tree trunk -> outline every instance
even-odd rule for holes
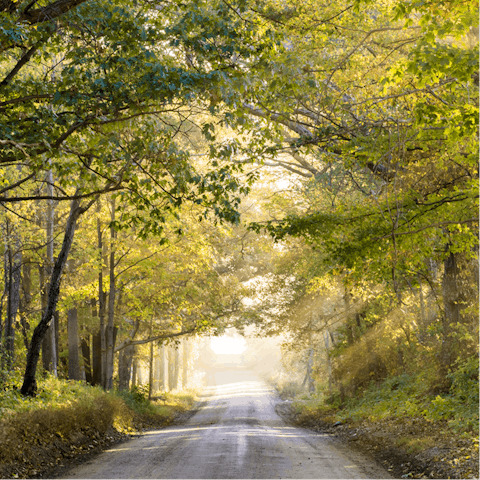
[[[326,355],[327,370],[328,382],[328,394],[331,395],[332,391],[333,382],[332,375],[332,369],[330,356],[329,352],[330,348],[329,347],[329,342],[330,334],[327,330],[327,332],[323,332],[324,336],[325,347]]]
[[[101,376],[100,383],[104,389],[106,387],[106,379],[107,375],[106,370],[106,350],[105,325],[104,321],[105,315],[105,295],[103,289],[103,247],[102,228],[100,216],[101,210],[100,200],[97,200],[97,230],[98,246],[97,244],[98,252],[99,269],[98,278],[98,293],[100,338],[100,368]]]
[[[133,352],[132,357],[133,355],[132,364],[132,379],[131,387],[137,385],[137,380],[138,374],[137,369],[138,371],[138,360],[135,354],[136,354],[136,347],[132,345],[133,350],[131,351]]]
[[[441,375],[446,376],[455,359],[455,353],[453,347],[453,343],[451,335],[453,326],[461,322],[461,296],[458,285],[458,268],[456,258],[452,252],[444,259],[444,273],[442,281],[444,312],[442,319],[442,344],[440,352]]]
[[[149,361],[149,387],[148,398],[151,399],[152,397],[153,390],[154,372],[154,349],[153,342],[150,342]],[[152,333],[152,328],[150,325],[150,337]]]
[[[351,295],[349,291],[345,288],[344,302],[345,308],[345,312],[346,318],[345,325],[348,345],[352,345],[354,342],[354,328],[351,322],[350,316],[351,304]]]
[[[90,335],[88,335],[81,339],[81,346],[85,379],[86,382],[93,385],[92,376],[91,362],[90,355],[91,357],[90,348]]]
[[[77,221],[80,215],[87,210],[90,204],[83,208],[81,208],[78,200],[73,200],[71,204],[70,213],[66,225],[65,233],[61,250],[58,256],[53,269],[49,284],[47,308],[43,314],[41,319],[34,331],[27,357],[24,379],[21,391],[22,395],[35,396],[37,388],[35,375],[42,341],[47,332],[49,325],[52,321],[58,300],[60,291],[60,284],[62,273],[66,263],[71,246],[74,237]]]
[[[54,209],[53,200],[47,201],[46,222],[46,258],[47,268],[46,273],[48,277],[52,277],[52,271],[54,263],[54,240],[53,236],[54,232]],[[55,321],[51,321],[47,331],[48,341],[48,359],[46,359],[47,369],[56,377],[58,376],[57,371],[57,363],[56,334]],[[51,169],[47,173],[46,184],[47,182],[47,193],[49,196],[53,196],[53,175]]]
[[[46,311],[48,302],[47,289],[48,291],[46,276],[46,269],[44,264],[39,265],[39,272],[40,287],[41,289],[40,294],[42,317]],[[44,370],[48,371],[51,356],[50,347],[50,336],[46,334],[42,342],[42,365]]]
[[[160,354],[160,350],[158,347],[155,349],[154,362],[153,381],[153,385],[152,390],[155,393],[159,392],[161,387],[160,388],[161,366],[161,362],[159,354]]]
[[[180,372],[180,354],[179,347],[178,347],[174,349],[174,389],[178,389],[179,388]]]
[[[22,288],[23,294],[20,299],[19,311],[20,317],[20,321],[21,329],[25,347],[28,352],[29,346],[28,335],[29,325],[26,320],[26,316],[30,306],[32,296],[31,295],[31,266],[30,259],[26,258],[23,263]]]
[[[165,347],[163,345],[160,347],[159,370],[159,390],[162,391],[166,391],[167,389],[167,383],[166,364],[167,364],[166,357]]]
[[[134,349],[134,346],[130,345],[119,351],[119,390],[128,390],[129,386],[132,366],[132,362]]]
[[[307,386],[309,391],[310,392],[314,391],[314,382],[312,377],[313,357],[314,353],[313,348],[310,348],[308,355],[307,368],[305,377],[302,386]]]
[[[114,324],[115,302],[115,239],[116,235],[113,225],[115,218],[115,201],[114,197],[111,201],[111,216],[110,239],[109,283],[108,312],[108,320],[106,340],[107,344],[106,360],[107,372],[105,389],[111,389],[113,384],[114,356]]]
[[[102,385],[102,363],[101,334],[99,330],[97,333],[93,335],[92,346],[92,385]]]
[[[186,388],[188,384],[188,370],[189,348],[189,342],[188,338],[184,338],[183,341],[183,354],[182,365],[183,369],[182,376],[182,380],[183,388]]]
[[[168,390],[170,391],[174,389],[175,387],[175,354],[172,348],[170,346],[168,349],[168,357],[167,355],[168,361]]]
[[[74,380],[80,380],[79,350],[78,343],[78,315],[77,308],[73,308],[68,310],[67,316],[68,320],[67,326],[68,336],[68,350],[69,354],[68,359],[68,375],[69,379]]]
[[[8,251],[9,250],[5,249],[3,257],[4,263],[4,288],[0,302],[0,373],[1,375],[0,380],[3,380],[4,374],[4,344],[2,340],[4,331],[3,318],[3,307],[5,298],[8,293]]]
[[[15,234],[15,251],[13,251],[11,244],[13,237],[7,229],[10,238],[7,238],[8,244],[8,289],[7,312],[5,323],[5,342],[6,364],[7,371],[13,369],[15,350],[15,322],[18,311],[20,300],[20,285],[22,256],[20,248],[20,238]]]

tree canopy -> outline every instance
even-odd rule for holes
[[[23,394],[34,394],[36,368],[42,343],[57,314],[73,308],[91,309],[82,320],[86,329],[100,328],[102,349],[112,379],[115,347],[199,332],[220,331],[228,325],[254,322],[262,333],[289,332],[298,345],[310,345],[314,336],[336,328],[349,345],[356,336],[347,328],[356,314],[357,340],[379,312],[414,304],[416,293],[428,287],[436,299],[441,363],[446,375],[460,349],[474,350],[475,262],[478,257],[478,11],[476,2],[403,0],[322,2],[314,1],[187,0],[162,2],[109,0],[6,1],[0,2],[0,197],[3,246],[2,340],[10,369],[21,338],[27,351]],[[288,192],[279,192],[272,174],[276,170]],[[462,341],[454,347],[450,339],[461,330]],[[32,277],[31,264],[41,265]],[[255,206],[246,208],[249,194]],[[264,234],[278,242],[273,247]]]

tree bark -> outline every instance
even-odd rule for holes
[[[155,349],[154,358],[153,384],[152,390],[155,394],[156,393],[160,391],[161,362],[159,354],[160,354],[160,350],[158,347]]]
[[[41,299],[41,305],[42,317],[46,311],[48,302],[48,298],[47,291],[48,289],[46,277],[46,268],[44,264],[40,264],[39,267],[39,277],[41,289],[40,295]],[[51,359],[50,346],[50,335],[45,335],[42,342],[42,365],[44,370],[48,372],[50,357]]]
[[[175,355],[173,349],[170,347],[168,347],[167,353],[168,369],[168,390],[170,391],[174,389],[175,387]]]
[[[105,314],[105,295],[103,289],[103,247],[102,228],[100,216],[101,210],[100,202],[98,199],[97,204],[97,220],[98,256],[99,262],[98,285],[99,320],[100,334],[100,368],[99,368],[101,375],[100,383],[104,389],[106,387],[106,344],[104,320]]]
[[[29,347],[29,343],[28,336],[29,325],[26,319],[26,315],[30,306],[32,296],[31,295],[31,265],[30,260],[31,259],[27,258],[23,260],[22,289],[23,294],[20,299],[19,311],[20,319],[20,323],[25,347],[28,352]]]
[[[102,362],[101,335],[100,331],[93,335],[92,344],[92,385],[102,385]]]
[[[3,255],[4,271],[4,289],[0,301],[0,371],[4,371],[4,344],[2,340],[4,331],[3,318],[3,307],[5,298],[8,294],[8,252],[6,248]]]
[[[85,381],[90,384],[93,384],[92,379],[91,359],[90,346],[90,335],[88,335],[81,339],[81,348],[83,361],[83,365],[85,377]]]
[[[178,389],[179,387],[180,366],[180,354],[179,349],[178,347],[174,349],[174,389]]]
[[[159,390],[162,391],[166,391],[167,389],[167,374],[165,370],[166,370],[166,353],[165,348],[163,345],[160,347],[159,370]]]
[[[71,204],[70,213],[66,224],[66,228],[61,250],[56,260],[49,283],[48,298],[48,302],[47,307],[39,323],[35,329],[32,338],[29,351],[28,351],[23,384],[20,392],[25,396],[35,396],[37,388],[35,375],[42,341],[53,318],[59,296],[60,288],[61,276],[67,260],[74,236],[78,218],[84,212],[90,207],[91,202],[82,208],[78,200],[73,200]]]
[[[108,313],[108,320],[106,340],[107,345],[106,360],[106,389],[111,389],[113,385],[114,355],[114,324],[115,302],[115,243],[116,233],[113,224],[115,217],[115,200],[114,197],[111,201],[111,214],[110,241],[109,282]]]
[[[328,332],[323,332],[325,345],[326,359],[327,366],[328,386],[328,394],[331,395],[332,391],[333,384],[332,373],[332,369],[330,356],[329,351],[330,349],[329,344],[330,332],[326,331]]]
[[[188,384],[188,371],[189,349],[189,339],[184,337],[183,342],[183,354],[182,365],[183,369],[182,376],[182,383],[184,388],[186,388]]]
[[[46,222],[46,245],[47,253],[46,257],[47,269],[47,276],[51,278],[54,261],[54,241],[53,237],[54,229],[54,209],[53,200],[49,200],[47,203]],[[47,331],[48,341],[48,357],[43,363],[47,365],[47,369],[57,378],[57,365],[56,332],[55,323],[54,321],[50,323]],[[46,184],[47,182],[47,193],[49,196],[53,196],[53,175],[51,169],[47,173]]]
[[[310,392],[314,391],[314,381],[312,375],[313,359],[314,351],[311,347],[308,353],[307,368],[305,377],[303,381],[302,386],[307,386],[309,391]]]
[[[154,374],[154,347],[153,342],[150,342],[149,361],[149,387],[148,398],[151,399],[152,397],[153,388]],[[152,336],[153,330],[153,318],[152,316],[150,323],[150,336]]]
[[[6,366],[7,370],[13,369],[15,350],[15,324],[20,302],[20,285],[22,256],[20,248],[20,240],[17,234],[12,235],[12,231],[7,228],[9,238],[7,238],[8,244],[8,289],[7,312],[5,323],[5,340]],[[14,239],[11,237],[15,237],[15,251],[13,251],[11,243]]]
[[[130,345],[124,349],[119,352],[119,390],[128,390],[130,381],[132,362],[134,347]]]
[[[442,344],[440,352],[441,375],[446,376],[455,359],[455,353],[453,347],[453,340],[451,336],[452,330],[452,326],[461,322],[461,296],[458,284],[458,268],[456,258],[454,254],[450,252],[444,261],[444,272],[442,282],[444,313],[442,317]]]
[[[68,362],[68,375],[69,379],[74,380],[80,380],[79,350],[78,343],[78,315],[77,308],[73,308],[68,310],[67,316],[68,320],[67,326],[68,336],[68,349],[69,353]]]
[[[131,387],[135,386],[137,384],[137,380],[138,374],[137,376],[138,365],[138,361],[135,355],[136,352],[134,351],[136,350],[135,346],[132,346],[133,350],[132,371],[132,380]]]

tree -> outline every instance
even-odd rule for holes
[[[275,214],[255,221],[250,227],[257,232],[268,231],[291,257],[289,270],[293,291],[279,320],[273,324],[276,332],[289,332],[289,346],[302,350],[314,335],[317,344],[334,321],[336,344],[331,362],[333,374],[354,391],[364,381],[407,370],[422,362],[426,370],[437,369],[440,383],[446,384],[447,372],[476,352],[478,294],[474,285],[479,283],[473,265],[478,257],[478,105],[476,92],[478,88],[478,42],[470,30],[476,23],[476,4],[449,3],[449,16],[443,14],[444,3],[392,2],[387,4],[339,3],[327,5],[291,2],[262,11],[266,19],[285,34],[287,47],[268,66],[253,76],[251,95],[243,104],[245,116],[242,126],[246,133],[243,143],[235,139],[238,163],[256,153],[258,164],[279,167],[290,174],[297,191],[276,202]],[[417,316],[424,319],[418,327]],[[299,244],[304,251],[299,257]]]
[[[241,82],[244,75],[232,58],[252,63],[261,61],[262,51],[270,47],[270,41],[255,22],[244,22],[240,14],[247,8],[241,1],[237,9],[219,2],[204,5],[192,2],[181,7],[172,4],[162,6],[161,11],[146,2],[137,4],[69,2],[60,6],[56,2],[34,9],[7,2],[2,5],[4,15],[2,72],[0,113],[2,129],[0,162],[8,167],[23,163],[21,179],[4,185],[0,193],[0,201],[8,203],[37,199],[61,201],[91,198],[104,193],[121,192],[120,209],[129,202],[138,206],[137,211],[120,210],[118,224],[140,226],[139,211],[150,209],[150,217],[142,220],[139,234],[161,233],[164,213],[174,211],[185,199],[199,203],[222,219],[236,221],[234,194],[247,191],[234,178],[235,166],[215,164],[199,173],[195,170],[186,151],[179,149],[174,140],[184,120],[206,100],[210,101],[210,90],[234,82]],[[40,195],[34,188],[44,177],[46,170],[51,171],[55,194]],[[29,383],[32,379],[31,364],[38,356],[33,352],[29,357]],[[34,333],[33,350],[39,335],[44,336],[42,327]],[[21,391],[32,394],[35,388],[26,385]],[[26,187],[33,189],[31,194],[19,193]],[[65,247],[62,259],[66,261],[69,247]],[[210,8],[215,8],[216,16],[210,14]],[[75,194],[75,185],[83,185]],[[72,234],[76,222],[72,217]],[[51,284],[56,283],[52,272]],[[70,238],[63,245],[71,245]],[[49,293],[56,295],[56,288]]]

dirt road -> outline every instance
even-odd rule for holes
[[[253,373],[239,370],[224,370],[211,374],[206,394],[206,405],[184,425],[149,432],[140,438],[126,442],[102,453],[82,466],[69,471],[64,478],[194,478],[202,479],[237,478],[390,478],[387,472],[364,457],[343,447],[327,435],[320,434],[304,429],[289,426],[275,413],[275,405],[279,400],[265,383]]]

